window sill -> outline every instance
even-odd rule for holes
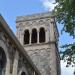
[[[49,44],[49,42],[45,42],[41,43],[34,43],[22,45],[25,46],[33,46],[42,45]]]

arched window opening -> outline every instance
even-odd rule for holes
[[[39,37],[39,41],[40,43],[45,42],[45,29],[44,28],[40,28]]]
[[[31,43],[37,43],[37,31],[38,30],[34,29],[32,31]]]
[[[6,61],[6,56],[4,51],[0,46],[0,75],[4,75],[2,74],[4,67],[5,69]]]
[[[29,44],[29,36],[30,38],[29,30],[25,30],[24,37],[24,44]]]
[[[26,75],[26,73],[24,72],[22,72],[21,75]]]

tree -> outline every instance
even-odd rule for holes
[[[57,5],[56,6],[54,10],[54,15],[56,16],[56,20],[57,22],[62,24],[63,25],[62,32],[64,31],[68,33],[69,35],[73,37],[74,40],[75,38],[75,0],[56,0]],[[62,59],[65,59],[65,57],[67,61],[67,65],[69,65],[73,63],[74,65],[75,63],[75,41],[71,44],[66,44],[63,46],[61,47],[65,49],[65,51],[61,52],[62,54]]]

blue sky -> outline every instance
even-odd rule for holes
[[[15,26],[15,21],[17,16],[25,15],[35,13],[41,12],[45,12],[44,7],[43,7],[41,2],[38,0],[8,0],[4,1],[6,0],[1,0],[0,3],[0,12],[7,22],[8,24],[9,22],[10,27],[13,29],[14,33],[16,29]]]
[[[9,25],[11,29],[12,29],[15,34],[16,30],[16,22],[15,24],[16,18],[17,16],[21,16],[35,13],[38,13],[50,11],[54,8],[55,5],[51,3],[54,3],[54,0],[0,0],[0,14],[2,14],[2,15],[6,21]],[[75,39],[74,41],[71,37],[67,36],[69,35],[64,33],[62,36],[60,34],[59,42],[60,40],[59,45],[65,44],[66,42],[69,43],[75,41]],[[62,73],[63,71],[62,75],[66,74],[64,75],[69,74],[67,75],[72,75],[71,71],[72,73],[71,68],[66,70],[65,72],[64,67],[65,66],[62,66]],[[59,33],[62,33],[60,32],[62,28],[62,26],[58,24]],[[63,65],[64,65],[64,63],[60,64]]]

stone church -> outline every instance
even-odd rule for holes
[[[16,37],[15,35],[9,27],[8,25],[2,16],[0,14],[0,75],[61,75],[60,64],[60,58],[58,48],[58,43],[59,37],[58,30],[56,25],[55,18],[50,12],[46,13],[40,13],[31,15],[23,16],[18,16],[16,20],[16,29],[17,27]]]

